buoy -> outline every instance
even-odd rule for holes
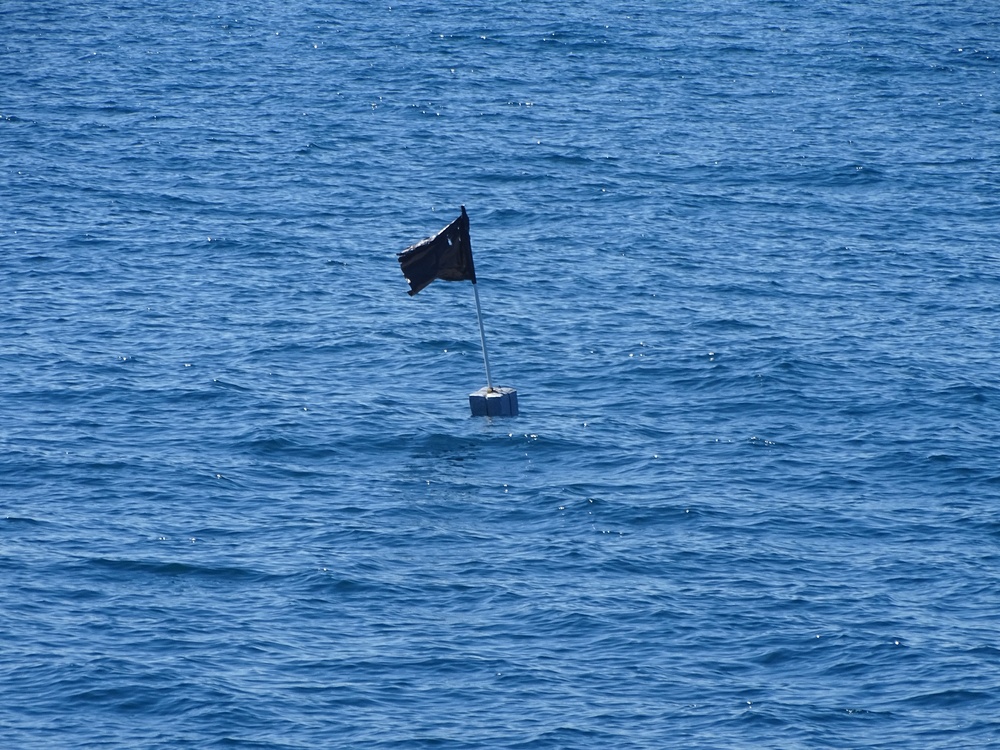
[[[493,388],[486,345],[483,319],[471,247],[468,216],[463,205],[460,216],[435,235],[410,246],[397,255],[401,269],[410,287],[408,294],[412,297],[436,279],[448,281],[471,281],[474,293],[487,385],[469,396],[472,416],[518,416],[518,404],[516,390],[509,387]]]
[[[514,388],[506,387],[491,388],[487,386],[469,395],[469,399],[472,416],[501,417],[518,416],[518,406],[517,393]]]

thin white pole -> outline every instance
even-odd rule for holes
[[[491,380],[489,363],[486,346],[484,328],[480,302],[477,285],[473,282],[473,286],[475,297],[483,354],[485,368],[487,381],[487,388],[491,393],[493,390]]]

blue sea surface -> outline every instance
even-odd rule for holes
[[[199,2],[2,0],[0,21],[0,748],[115,749],[511,748],[875,748],[912,750],[1000,747],[1000,25],[980,2],[555,2]],[[520,417],[471,418],[467,395],[486,384],[471,284],[437,282],[411,299],[394,254],[451,222],[467,206],[494,381],[518,389]]]

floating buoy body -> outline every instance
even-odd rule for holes
[[[469,398],[472,416],[518,416],[518,407],[517,393],[514,388],[506,387],[491,388],[487,386],[471,394]]]

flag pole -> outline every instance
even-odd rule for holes
[[[474,280],[472,284],[474,290],[477,313],[482,346],[487,383],[487,391],[491,392],[494,390],[492,386],[489,363],[486,345],[484,328],[478,289]]]

